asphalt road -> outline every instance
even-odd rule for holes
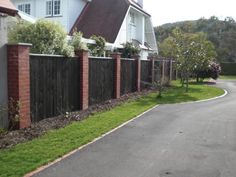
[[[46,169],[34,176],[41,177],[236,177],[236,81],[219,81],[219,86],[228,90],[229,94],[223,98],[205,102],[169,105],[162,105],[105,137]]]

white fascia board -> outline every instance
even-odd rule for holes
[[[138,9],[132,6],[129,7],[136,11],[140,13],[145,16],[150,18],[151,17]]]

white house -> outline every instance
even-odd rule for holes
[[[68,32],[69,32],[71,28],[74,24],[76,20],[81,13],[81,12],[86,4],[86,3],[91,0],[11,0],[18,10],[22,11],[25,13],[38,19],[44,18],[60,22],[65,28]]]
[[[71,34],[75,30],[83,32],[85,38],[89,38],[93,35],[102,35],[110,45],[112,49],[119,48],[123,48],[122,44],[128,42],[132,42],[135,44],[140,46],[142,50],[141,55],[142,58],[147,58],[149,53],[157,53],[158,51],[154,31],[151,20],[151,16],[143,10],[143,0],[12,0],[12,1],[18,9],[28,14],[37,18],[44,18],[60,22],[67,30],[67,32]]]

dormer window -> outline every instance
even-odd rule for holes
[[[18,6],[18,10],[19,10],[27,14],[31,15],[31,4],[27,3],[28,4],[19,4]]]
[[[60,16],[61,14],[61,0],[47,0],[46,3],[46,16],[50,17],[51,16]]]

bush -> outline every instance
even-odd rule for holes
[[[135,46],[133,43],[129,42],[126,43],[122,45],[124,46],[124,47],[121,52],[122,52],[122,57],[125,58],[130,58],[141,53],[139,52],[141,51],[139,47]]]
[[[216,78],[218,78],[221,71],[221,69],[220,65],[214,62],[211,62],[208,67],[207,69],[199,71],[196,71],[197,79],[197,81],[199,77],[200,78],[203,80],[206,78],[218,79]]]
[[[31,51],[32,53],[47,54],[56,54],[61,55],[72,56],[74,52],[74,51],[70,45],[69,47],[66,39],[67,35],[67,34],[63,27],[57,23],[51,21],[43,20],[39,20],[34,24],[28,23],[24,21],[21,21],[18,23],[10,30],[9,35],[9,42],[16,43],[30,43],[32,44]]]
[[[82,50],[80,49],[84,50],[88,50],[88,49],[87,45],[83,42],[82,43],[82,39],[83,33],[81,32],[75,32],[74,34],[73,32],[72,38],[70,42],[71,46],[73,46],[75,50]]]
[[[106,40],[102,36],[98,36],[95,35],[91,36],[91,39],[95,41],[96,44],[89,44],[88,47],[91,55],[100,57],[104,55],[105,51]]]

